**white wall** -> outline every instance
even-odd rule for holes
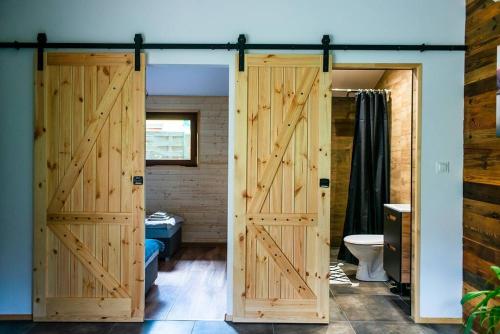
[[[149,96],[228,96],[228,92],[229,88],[228,83],[229,78],[228,73],[228,67],[221,65],[148,65],[146,69],[146,91]]]
[[[49,41],[132,41],[134,33],[144,33],[146,42],[222,42],[235,41],[239,33],[248,33],[248,42],[319,43],[322,35],[329,32],[336,43],[464,44],[465,0],[387,0],[383,1],[353,0],[277,1],[255,0],[251,3],[231,0],[198,1],[194,0],[151,0],[146,3],[132,0],[112,1],[93,0],[68,2],[63,0],[30,1],[2,0],[0,4],[0,40],[34,40],[37,32],[47,32]],[[460,301],[462,276],[462,159],[464,55],[460,52],[335,52],[334,61],[341,63],[366,62],[407,62],[423,64],[422,218],[421,291],[421,317],[461,317]],[[0,50],[0,110],[2,114],[0,151],[2,159],[0,167],[4,181],[0,198],[0,313],[30,313],[30,289],[32,198],[30,183],[32,175],[32,57],[30,51]],[[148,51],[148,61],[152,64],[226,64],[230,66],[229,97],[229,138],[234,137],[234,55],[226,51]],[[451,174],[443,176],[434,174],[435,160],[450,160]],[[229,158],[233,151],[233,141],[229,140]],[[232,218],[229,214],[229,236],[232,230]],[[230,162],[228,175],[232,175],[233,166]],[[229,178],[228,187],[231,192],[233,181]],[[233,258],[229,253],[229,269]],[[233,205],[229,199],[229,212]]]

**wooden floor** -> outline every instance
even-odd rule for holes
[[[159,272],[158,277],[146,297],[145,303],[145,319],[152,320],[223,320],[226,312],[226,245],[219,245],[215,246],[190,246],[184,247],[170,260],[159,262]]]

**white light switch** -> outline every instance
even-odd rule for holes
[[[450,165],[449,161],[437,161],[436,164],[436,174],[449,174],[450,170]]]

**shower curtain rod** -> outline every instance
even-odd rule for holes
[[[330,89],[333,91],[342,92],[348,92],[346,93],[354,92],[371,91],[382,91],[389,92],[392,90],[388,89],[349,89],[335,88]]]
[[[348,97],[350,93],[359,93],[365,91],[370,91],[381,92],[383,91],[387,93],[387,98],[388,102],[391,95],[391,90],[389,89],[346,89],[336,88],[332,88],[331,91],[336,92],[342,92],[346,94],[345,97]]]

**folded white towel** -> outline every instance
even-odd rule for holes
[[[166,224],[174,226],[176,225],[176,221],[175,218],[171,217],[168,217],[170,218],[160,220],[147,218],[146,220],[146,224],[149,225],[159,225]]]

